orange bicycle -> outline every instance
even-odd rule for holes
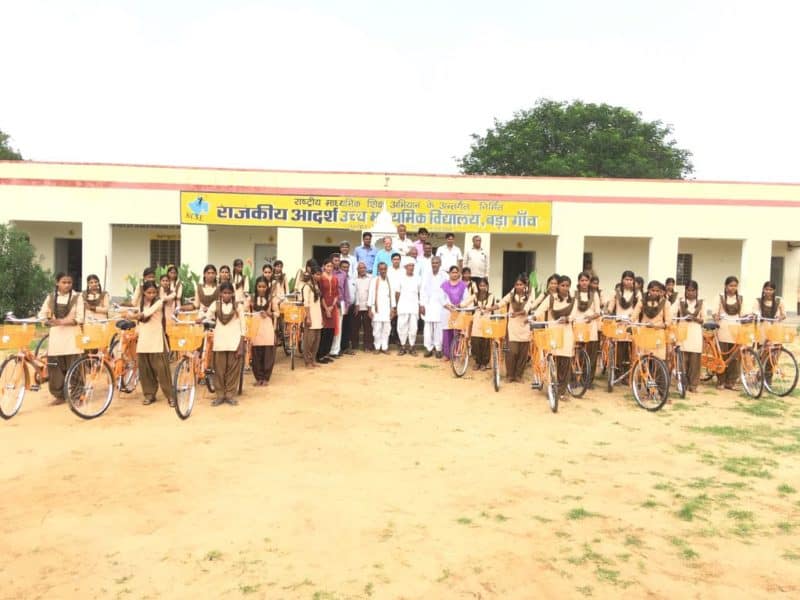
[[[71,410],[78,416],[85,419],[91,419],[101,416],[111,404],[115,387],[121,390],[122,382],[130,383],[138,381],[138,363],[134,354],[132,362],[126,355],[129,351],[129,343],[123,339],[122,343],[127,345],[119,356],[115,357],[112,351],[110,340],[114,337],[116,328],[125,334],[134,329],[136,325],[133,321],[118,318],[84,322],[81,332],[76,335],[76,345],[86,353],[73,363],[68,370],[65,379],[66,398]]]
[[[798,365],[795,356],[784,346],[793,342],[797,334],[795,327],[783,324],[778,320],[761,317],[760,321],[767,323],[764,327],[764,340],[760,347],[759,355],[764,371],[764,385],[771,394],[781,397],[787,396],[795,389],[798,379]]]
[[[720,347],[717,332],[719,324],[713,322],[703,323],[703,351],[701,357],[701,366],[703,370],[701,381],[707,382],[715,375],[719,376],[724,373],[735,356],[739,355],[740,363],[740,379],[745,393],[755,399],[761,396],[764,385],[764,369],[756,349],[758,340],[756,325],[752,318],[737,319],[723,316],[723,320],[732,322],[728,327],[736,342],[729,351],[723,352]]]
[[[558,373],[555,358],[553,351],[563,345],[563,329],[559,327],[549,327],[559,323],[558,321],[535,321],[529,318],[528,323],[531,330],[531,338],[529,346],[529,351],[533,373],[533,379],[531,387],[538,390],[545,389],[550,409],[555,414],[558,410],[559,397],[558,390]]]
[[[579,398],[583,396],[591,383],[591,364],[589,355],[586,349],[586,344],[590,342],[591,327],[591,323],[587,321],[574,321],[572,325],[575,344],[574,350],[570,365],[570,376],[567,385],[567,389],[572,397]]]
[[[26,390],[38,391],[42,382],[47,381],[47,360],[37,356],[30,348],[36,332],[36,324],[46,320],[37,318],[19,319],[9,312],[5,319],[7,324],[2,325],[0,332],[0,350],[10,350],[15,352],[7,357],[0,366],[0,416],[6,420],[15,416],[21,408]],[[31,370],[34,374],[34,382],[29,381]]]
[[[447,328],[455,330],[454,332],[450,350],[450,361],[452,370],[456,377],[461,377],[466,373],[471,352],[470,343],[471,331],[473,318],[476,307],[459,308],[457,307],[450,311]]]
[[[174,351],[178,352],[179,358],[173,376],[173,387],[175,394],[175,409],[178,416],[183,420],[187,419],[191,414],[195,401],[197,384],[205,377],[206,382],[213,377],[206,369],[205,355],[205,349],[201,350],[201,346],[207,346],[208,327],[213,327],[213,323],[207,322],[199,324],[189,321],[180,321],[176,319],[172,324],[168,324],[168,334]]]
[[[688,333],[688,322],[691,317],[677,317],[673,318],[673,322],[667,329],[667,347],[666,362],[671,381],[675,381],[677,390],[680,398],[685,398],[687,390],[688,384],[685,367],[685,361],[681,347],[681,343],[686,340]]]
[[[283,340],[284,348],[290,359],[291,370],[295,369],[295,355],[302,351],[302,338],[303,326],[305,319],[305,307],[303,301],[299,299],[295,300],[290,300],[287,298],[299,298],[299,293],[286,295],[287,300],[280,304],[280,311],[283,318],[284,325]]]

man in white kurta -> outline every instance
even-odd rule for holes
[[[396,293],[398,319],[397,326],[400,349],[398,355],[410,354],[417,355],[414,348],[417,332],[417,325],[420,309],[420,280],[414,273],[415,262],[409,257],[404,257],[404,265],[405,275],[401,278]]]
[[[387,265],[381,262],[378,266],[378,276],[371,280],[368,301],[370,318],[372,323],[375,348],[376,353],[388,353],[389,335],[391,327],[391,319],[395,312],[396,302],[394,292],[387,276]]]
[[[437,359],[442,357],[442,328],[441,320],[445,299],[441,286],[448,276],[441,268],[441,258],[432,256],[430,263],[430,271],[425,273],[422,277],[420,296],[421,311],[424,321],[424,345],[426,350],[424,356],[429,358],[435,351]]]

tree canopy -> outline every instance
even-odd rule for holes
[[[12,226],[0,224],[0,315],[4,315],[7,311],[13,311],[17,316],[26,317],[37,312],[47,293],[53,288],[52,275],[41,267],[35,254],[35,249],[30,242],[26,233]]]
[[[677,147],[672,137],[672,127],[659,121],[644,121],[640,114],[621,107],[577,101],[570,103],[540,99],[532,109],[519,111],[507,122],[495,121],[495,126],[484,135],[472,134],[473,141],[469,153],[456,162],[464,174],[532,176],[560,176],[665,179],[680,179],[692,173],[691,152]]]
[[[10,137],[9,135],[0,130],[0,160],[22,160],[22,157],[20,153],[12,148],[9,143]]]

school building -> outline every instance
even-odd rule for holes
[[[445,233],[454,232],[462,251],[471,246],[471,236],[479,232],[490,255],[490,289],[507,291],[517,273],[535,269],[541,282],[553,271],[574,277],[588,265],[601,278],[601,289],[611,290],[623,270],[630,269],[648,280],[676,277],[679,289],[688,278],[698,280],[701,298],[711,299],[721,292],[725,276],[737,275],[747,302],[757,297],[765,280],[774,280],[790,312],[798,310],[800,275],[800,184],[553,178],[322,172],[0,161],[0,222],[10,223],[27,232],[45,268],[73,273],[78,283],[91,273],[98,274],[115,297],[125,294],[125,277],[150,265],[187,262],[198,274],[206,263],[231,264],[234,258],[251,259],[257,271],[263,262],[280,257],[291,277],[308,257],[326,255],[343,240],[359,246],[362,231],[370,231],[384,206],[396,223],[405,222],[412,236],[421,225],[432,231],[434,246],[443,243]]]

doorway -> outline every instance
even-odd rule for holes
[[[503,251],[502,291],[496,293],[504,294],[513,288],[514,282],[520,273],[524,273],[529,276],[535,267],[535,252],[519,251]]]
[[[784,270],[784,257],[776,256],[771,257],[770,274],[770,280],[776,285],[775,294],[777,296],[782,296],[782,289]]]
[[[324,260],[328,258],[331,254],[339,252],[339,246],[321,246],[313,245],[312,248],[312,258],[321,266]]]
[[[62,272],[70,275],[73,279],[73,290],[82,291],[82,240],[69,238],[55,238],[55,245],[54,264],[56,273]]]

